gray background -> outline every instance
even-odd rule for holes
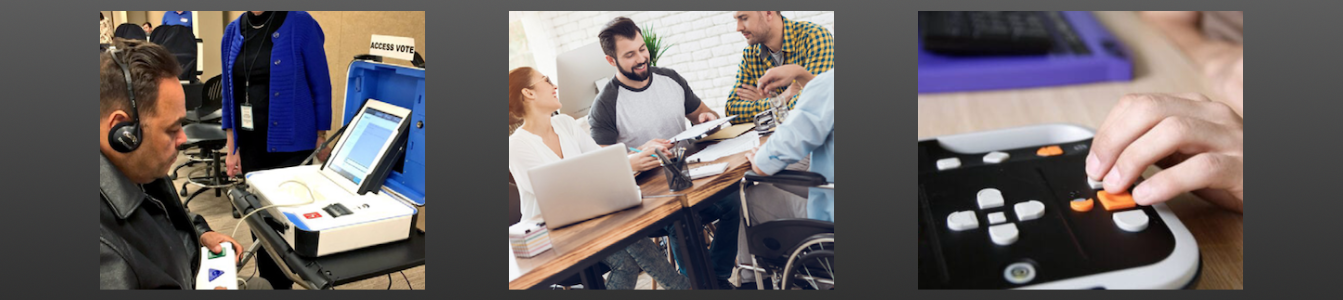
[[[425,57],[437,62],[428,86],[441,128],[431,132],[432,173],[428,185],[435,187],[436,232],[428,251],[436,263],[436,276],[425,290],[394,296],[413,298],[511,298],[538,297],[530,292],[504,292],[501,263],[493,260],[502,231],[480,230],[479,224],[494,224],[503,213],[503,175],[506,147],[496,127],[504,118],[503,73],[505,10],[689,10],[700,9],[837,10],[846,28],[839,56],[845,57],[846,80],[841,82],[845,125],[855,131],[846,142],[846,154],[838,163],[848,179],[841,208],[846,216],[844,235],[850,237],[845,250],[847,285],[839,294],[793,293],[599,293],[602,298],[629,297],[679,299],[860,297],[864,299],[989,296],[984,294],[916,292],[915,247],[894,244],[914,234],[907,224],[914,222],[915,165],[915,148],[907,148],[912,136],[905,136],[915,107],[915,12],[919,10],[1132,10],[1159,9],[1252,10],[1256,57],[1264,59],[1255,71],[1265,75],[1263,94],[1246,97],[1264,125],[1252,125],[1264,162],[1255,165],[1256,187],[1264,186],[1266,206],[1254,208],[1256,240],[1255,295],[1207,295],[1211,297],[1246,297],[1327,298],[1340,278],[1340,197],[1338,192],[1339,148],[1339,40],[1336,4],[1323,1],[1216,2],[1126,1],[1083,6],[1071,1],[1014,1],[1010,6],[998,1],[718,1],[471,1],[308,1],[311,5],[258,1],[201,2],[188,5],[181,1],[140,1],[122,6],[110,1],[8,1],[8,28],[4,56],[3,154],[6,159],[2,182],[9,192],[4,210],[6,278],[1,286],[24,298],[61,296],[139,298],[145,294],[97,293],[92,283],[92,240],[79,241],[77,231],[91,231],[93,203],[70,187],[72,181],[92,180],[92,155],[77,148],[94,143],[77,132],[91,133],[95,86],[77,83],[92,77],[91,43],[81,42],[94,22],[71,9],[146,10],[171,8],[202,10],[266,9],[339,10],[423,10],[429,12],[426,44],[449,47],[444,57]],[[237,293],[171,294],[172,297],[235,299]],[[547,293],[546,298],[587,299],[598,293]],[[351,293],[325,293],[322,299],[386,297]],[[1012,298],[1037,299],[1048,295],[997,294],[986,299]],[[1134,294],[1108,294],[1116,299]]]

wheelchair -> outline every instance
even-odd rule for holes
[[[818,173],[784,170],[772,176],[763,176],[748,171],[741,181],[740,188],[742,218],[752,265],[737,264],[738,272],[746,270],[754,271],[757,289],[765,289],[763,278],[767,272],[772,279],[772,288],[779,290],[797,289],[834,290],[834,223],[810,219],[783,219],[768,221],[752,226],[745,190],[758,183],[812,187],[833,190],[835,185]]]

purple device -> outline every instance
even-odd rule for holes
[[[1099,23],[1091,12],[1077,11],[1046,13],[1053,34],[1058,45],[1051,53],[1043,55],[970,57],[941,55],[925,51],[920,40],[918,59],[918,93],[934,93],[1038,87],[1113,81],[1127,81],[1133,78],[1132,64],[1127,51],[1117,39]],[[1076,33],[1075,38],[1063,33],[1068,26]]]

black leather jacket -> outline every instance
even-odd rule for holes
[[[137,185],[119,171],[105,156],[100,154],[100,289],[195,289],[194,281],[199,265],[200,247],[199,236],[211,230],[202,216],[186,212],[179,199],[171,182],[164,177],[149,184]]]

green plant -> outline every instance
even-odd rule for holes
[[[671,44],[663,45],[663,38],[656,33],[649,25],[643,28],[642,34],[645,44],[650,54],[650,59],[649,66],[658,66],[657,63],[660,57],[669,49],[674,45]]]

